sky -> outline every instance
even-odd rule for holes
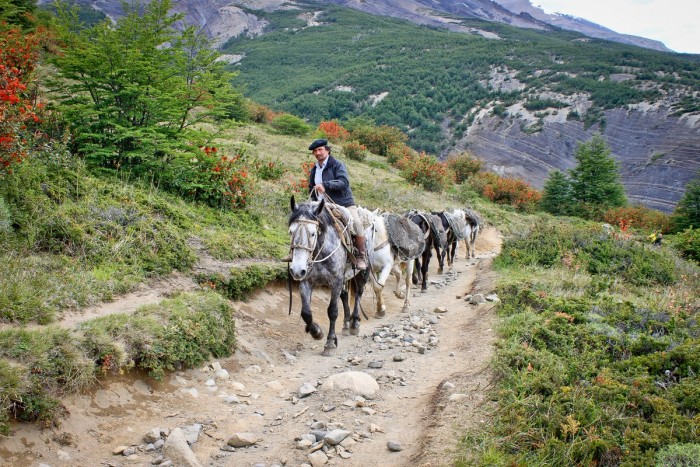
[[[580,17],[620,33],[636,35],[661,41],[670,49],[676,52],[700,54],[700,0],[531,0],[532,4],[543,9],[548,13],[560,13]]]

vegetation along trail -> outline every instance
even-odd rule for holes
[[[466,260],[462,246],[453,269],[439,276],[431,263],[430,287],[424,294],[414,287],[411,312],[400,313],[402,301],[388,293],[389,309],[384,319],[374,319],[374,296],[368,290],[362,303],[370,318],[362,321],[359,337],[339,335],[339,347],[332,357],[322,357],[323,340],[314,342],[306,333],[298,312],[299,298],[295,292],[293,313],[288,315],[288,294],[283,286],[268,287],[246,302],[235,302],[238,349],[232,357],[167,376],[160,382],[142,375],[114,377],[103,381],[96,390],[64,399],[68,414],[59,427],[43,430],[28,424],[15,426],[14,435],[2,443],[0,453],[8,465],[110,465],[114,466],[149,465],[163,456],[177,465],[247,466],[260,465],[384,465],[445,465],[453,462],[463,424],[484,423],[479,414],[489,410],[484,395],[490,384],[489,364],[495,339],[493,303],[470,304],[468,295],[493,292],[492,258],[500,251],[501,237],[497,230],[487,227],[477,241],[477,259]],[[354,389],[342,389],[342,381],[333,379],[346,372],[363,372],[379,384],[355,381]],[[180,427],[191,444],[180,451],[160,439]],[[327,325],[325,292],[315,294],[313,311],[323,327]],[[310,435],[320,432],[334,433],[336,440],[317,443]],[[335,447],[315,451],[317,447],[337,442]],[[331,379],[337,383],[329,390]]]

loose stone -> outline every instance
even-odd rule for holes
[[[402,451],[402,447],[398,442],[389,440],[387,443],[387,447],[390,451],[395,452],[397,452]]]

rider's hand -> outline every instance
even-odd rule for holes
[[[318,184],[314,187],[317,192],[318,193],[322,194],[325,193],[325,189],[323,185],[324,184]]]

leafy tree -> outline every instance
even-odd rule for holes
[[[681,231],[691,227],[700,228],[700,173],[698,177],[692,180],[686,185],[685,192],[683,196],[676,207],[673,217],[673,223],[675,231]]]
[[[564,173],[558,170],[553,170],[545,182],[543,189],[543,195],[541,201],[541,208],[545,211],[555,215],[566,215],[570,213],[572,208],[572,193],[571,182]]]
[[[59,4],[57,27],[64,49],[54,59],[58,69],[58,78],[51,83],[59,107],[74,133],[75,151],[86,156],[94,165],[116,168],[126,165],[143,168],[166,155],[178,151],[191,150],[192,131],[195,124],[205,119],[231,117],[236,106],[243,107],[242,97],[229,83],[235,74],[225,72],[206,39],[192,28],[176,31],[175,25],[183,15],[170,15],[171,0],[155,0],[147,5],[122,3],[126,15],[113,24],[106,20],[91,28],[82,28],[75,9]]]
[[[36,10],[36,0],[0,0],[0,22],[5,22],[9,24],[21,26],[24,29],[31,29],[34,24],[33,15]]]
[[[584,217],[596,217],[602,212],[612,207],[624,206],[627,202],[618,170],[618,164],[603,138],[599,135],[595,135],[589,142],[580,144],[575,153],[577,164],[570,172],[572,197],[577,205],[576,209],[578,214]]]

